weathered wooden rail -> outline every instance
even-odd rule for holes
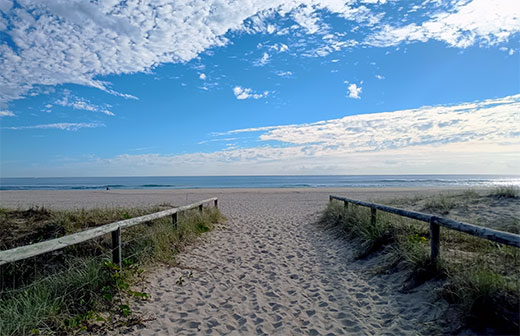
[[[465,233],[488,240],[520,248],[520,235],[478,226],[428,214],[396,208],[374,203],[366,202],[337,196],[329,195],[329,201],[336,200],[344,202],[344,206],[348,208],[349,204],[354,204],[370,208],[371,210],[371,222],[375,223],[378,210],[429,223],[430,227],[431,259],[435,261],[438,259],[440,252],[440,226]]]
[[[76,233],[62,237],[16,248],[4,251],[0,251],[0,266],[9,263],[22,260],[57,250],[103,236],[108,233],[112,233],[112,261],[121,267],[121,230],[127,228],[150,221],[168,216],[172,216],[172,225],[177,226],[177,215],[181,212],[192,209],[197,208],[202,212],[204,204],[213,203],[215,207],[218,207],[218,198],[211,198],[187,205],[166,210],[142,216],[116,222],[108,224]]]

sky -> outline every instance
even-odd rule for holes
[[[519,174],[520,167],[520,6],[516,0],[283,0],[194,0],[188,1],[138,0],[0,0],[0,177],[240,175],[331,174]]]

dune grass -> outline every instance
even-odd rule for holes
[[[138,225],[122,232],[123,270],[111,263],[111,254],[109,237],[90,241],[67,248],[52,256],[37,257],[9,265],[2,269],[2,282],[4,290],[0,292],[0,335],[57,334],[69,334],[110,325],[116,326],[139,322],[139,318],[132,313],[131,303],[135,300],[148,298],[148,294],[132,290],[132,285],[140,280],[145,270],[157,263],[175,263],[175,255],[202,233],[210,231],[215,223],[222,222],[224,218],[216,208],[205,208],[203,212],[189,211],[179,216],[178,225],[175,229],[169,217]],[[144,209],[116,209],[65,211],[50,211],[43,209],[33,209],[29,221],[33,227],[48,229],[53,237],[95,226],[160,210],[161,207]],[[34,235],[27,229],[23,232],[11,231],[11,239],[5,240],[12,245],[19,245],[28,241],[35,241]],[[1,215],[5,223],[17,228],[12,219],[20,219],[20,211],[3,209]]]
[[[430,197],[425,200],[424,209],[436,212],[443,214],[448,214],[455,206],[455,198],[444,195],[439,195],[435,197]]]
[[[502,198],[520,198],[520,188],[515,186],[509,185],[510,186],[505,185],[507,186],[499,186],[493,189],[489,194],[489,196],[493,197]]]
[[[517,333],[519,329],[520,257],[519,249],[492,242],[441,227],[441,257],[435,264],[430,258],[430,239],[429,224],[378,211],[376,223],[370,223],[370,209],[350,204],[347,210],[342,202],[332,201],[321,216],[321,224],[339,227],[356,242],[359,247],[358,257],[364,258],[376,251],[387,247],[393,254],[394,260],[408,264],[414,278],[413,283],[417,286],[430,279],[444,279],[444,285],[440,292],[443,297],[458,307],[472,327],[479,328],[492,327],[500,332]],[[471,191],[455,195],[434,197],[430,196],[422,199],[423,208],[435,207],[438,212],[454,209],[460,203],[479,196]],[[402,199],[392,203],[403,203]]]

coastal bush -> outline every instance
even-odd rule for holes
[[[222,222],[224,218],[217,208],[205,208],[202,214],[197,211],[188,211],[178,217],[178,225],[174,228],[170,217],[135,226],[122,232],[123,270],[111,263],[111,250],[109,237],[76,245],[62,250],[55,256],[20,262],[4,266],[2,276],[3,291],[0,292],[0,335],[23,335],[39,333],[47,334],[51,333],[68,334],[88,329],[92,330],[98,325],[109,322],[127,324],[132,320],[130,299],[146,299],[148,294],[131,290],[131,285],[141,278],[145,268],[156,263],[175,263],[175,255],[202,233],[212,229],[214,223]],[[47,221],[44,225],[34,219],[30,224],[42,228],[52,222],[54,227],[64,228],[60,232],[74,232],[86,228],[122,219],[157,211],[157,207],[148,209],[114,209],[66,211],[48,211],[48,215],[41,219]],[[15,245],[26,241],[18,230],[10,235],[9,245]],[[7,221],[20,218],[19,210],[6,210],[1,211],[0,216],[7,216]],[[27,271],[33,267],[35,271]]]

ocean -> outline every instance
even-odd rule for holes
[[[190,189],[213,188],[312,188],[325,187],[329,188],[340,187],[360,188],[411,187],[483,187],[503,185],[511,185],[520,186],[520,175],[311,175],[296,175],[294,176],[163,176],[141,177],[62,177],[52,178],[48,177],[34,178],[0,178],[0,190],[69,190],[74,189],[81,190],[104,189],[108,188],[113,189]]]

